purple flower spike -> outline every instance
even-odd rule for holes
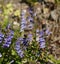
[[[43,29],[41,32],[40,30],[40,37],[43,37],[44,33]]]
[[[24,55],[23,56],[23,52],[20,48],[20,44],[21,38],[18,38],[15,46],[15,49],[18,54],[22,59]]]
[[[0,39],[1,40],[2,40],[1,36]]]
[[[32,34],[28,34],[28,41],[32,41],[32,37],[33,38]]]
[[[36,33],[39,33],[40,32],[38,28],[36,31]]]
[[[10,45],[12,43],[10,42],[6,42],[6,44]]]
[[[45,42],[43,42],[40,44],[40,48],[45,48]]]
[[[45,42],[45,39],[43,38],[39,38],[40,42]]]
[[[17,51],[18,54],[22,52],[20,49]]]
[[[9,45],[7,44],[3,44],[4,49],[5,48],[8,47],[9,49]]]
[[[23,38],[18,38],[19,41],[23,41]]]
[[[40,48],[45,48],[45,40],[42,36],[40,39],[39,37]]]
[[[33,27],[33,24],[29,24],[28,27],[30,29],[34,28]]]
[[[2,37],[3,39],[4,36],[0,31],[0,37]]]
[[[50,29],[48,29],[45,31],[47,35],[50,35],[52,33],[48,30]]]
[[[20,51],[22,52],[18,55],[22,58],[24,57],[23,51]]]
[[[30,10],[29,12],[32,14],[33,12]]]
[[[28,17],[29,22],[30,21],[33,21],[33,18],[32,17]]]
[[[26,24],[26,22],[21,22],[21,24]]]
[[[23,16],[26,14],[23,10],[21,14]]]
[[[21,21],[26,22],[26,19],[21,19]]]
[[[7,34],[10,34],[8,35],[7,36],[4,40],[3,48],[4,47],[9,47],[12,42],[11,43],[14,33],[15,32],[11,31]]]
[[[11,33],[13,35],[14,35],[14,31],[11,30],[10,34]]]

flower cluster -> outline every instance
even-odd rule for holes
[[[40,44],[40,48],[45,48],[45,42],[44,35],[46,34],[48,36],[52,33],[48,30],[50,29],[46,29],[45,31],[41,30],[43,31],[40,31],[40,36],[39,40]]]
[[[11,43],[14,33],[12,30],[8,33],[7,34],[5,38],[4,37],[4,42],[3,47],[9,47]]]
[[[40,44],[40,48],[45,48],[45,40],[42,36],[40,39],[39,37]]]
[[[28,44],[28,42],[27,35],[24,34],[23,38],[22,36],[22,44],[25,46],[29,45]]]
[[[38,28],[36,31],[36,41],[39,42],[40,46],[40,48],[45,48],[45,39],[43,38],[44,34],[44,31],[41,30],[41,32]]]
[[[33,39],[33,35],[32,34],[28,34],[28,41],[31,42],[32,42]]]
[[[43,37],[44,35],[44,31],[42,29],[40,32],[40,37]]]
[[[27,11],[29,11],[30,16],[28,16],[29,25],[28,26],[29,29],[32,29],[33,27],[34,20],[33,19],[33,13],[32,15],[33,11],[31,9]]]
[[[21,26],[20,30],[21,32],[25,30],[23,29],[29,28],[27,29],[32,29],[33,27],[33,20],[32,15],[31,17],[32,11],[30,10],[22,10],[21,15]],[[26,11],[30,13],[29,14],[28,17],[26,17]]]
[[[30,6],[29,11],[29,12],[32,16],[33,14],[33,10]]]
[[[33,18],[29,16],[28,20],[29,22],[28,28],[31,29],[33,28]]]
[[[51,33],[49,29],[48,29],[45,31],[47,38],[52,32]]]
[[[23,40],[20,38],[16,41],[15,48],[16,51],[20,57],[23,58],[24,54],[22,50],[21,51],[20,42]]]
[[[25,30],[24,29],[26,28],[26,17],[25,19],[26,10],[23,10],[21,14],[21,26],[20,30],[21,32]]]

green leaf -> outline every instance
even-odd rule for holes
[[[16,53],[13,49],[12,51],[12,55],[16,55]]]
[[[20,15],[20,10],[16,10],[14,13],[14,15],[19,17]]]
[[[2,26],[4,29],[7,25],[9,21],[8,18],[8,16],[5,16],[4,21],[2,24]]]

